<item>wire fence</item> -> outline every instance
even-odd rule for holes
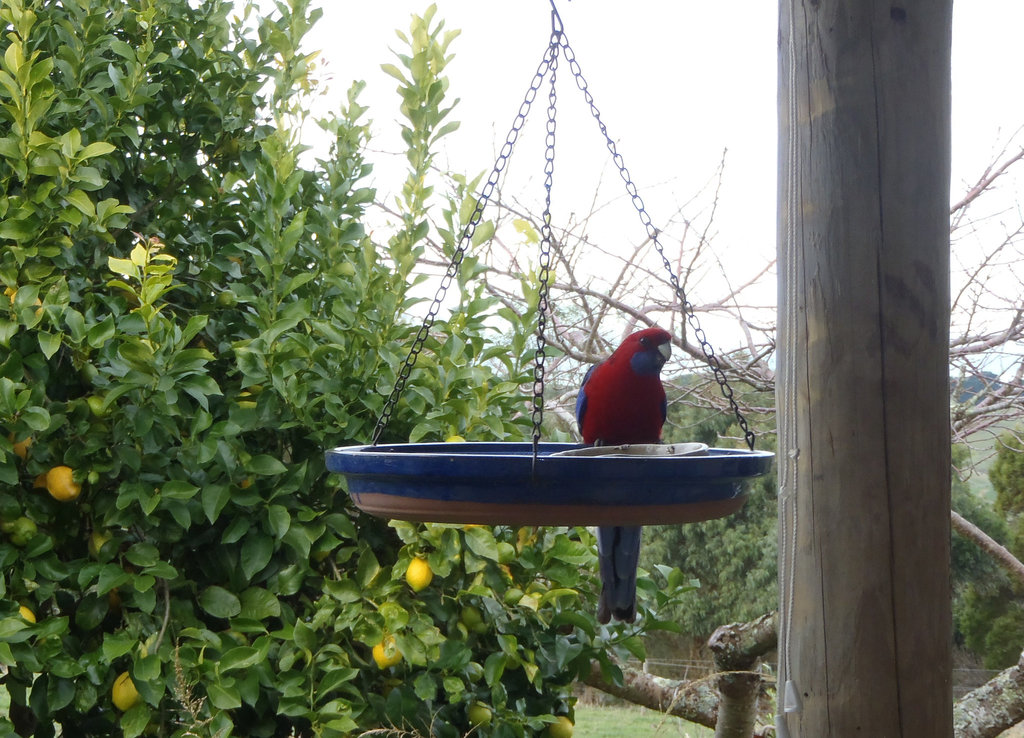
[[[656,676],[683,681],[689,681],[708,677],[716,671],[712,660],[685,659],[651,658],[641,662],[632,658],[627,665]],[[953,698],[958,699],[998,675],[1001,671],[979,668],[953,668]],[[768,666],[774,669],[774,664]]]

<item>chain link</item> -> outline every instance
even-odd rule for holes
[[[551,194],[552,190],[557,122],[556,118],[557,102],[556,85],[559,42],[561,38],[561,29],[555,25],[556,14],[554,14],[551,44],[552,53],[545,142],[545,163],[544,170],[545,206],[542,217],[540,247],[536,342],[532,406],[533,436],[533,464],[535,469],[544,413],[545,365],[546,355],[546,324],[549,311],[549,286],[552,238]]]
[[[719,360],[700,325],[692,304],[686,297],[678,277],[659,240],[659,230],[654,226],[615,142],[609,134],[579,65],[564,33],[561,33],[561,44],[564,56],[578,88],[582,91],[586,102],[604,138],[608,149],[623,181],[632,203],[668,274],[671,285],[686,318],[724,397],[730,406],[744,435],[748,447],[753,451],[755,442],[755,433],[750,430]]]
[[[456,277],[472,238],[482,218],[483,211],[493,194],[501,174],[504,170],[544,78],[556,63],[561,35],[560,20],[555,24],[557,14],[553,12],[553,28],[551,41],[539,64],[489,176],[477,199],[475,207],[457,245],[428,310],[377,421],[372,440],[373,445],[377,445],[392,416],[436,319],[447,291]],[[543,371],[544,349],[543,328],[544,314],[542,310],[539,326],[537,360],[540,365],[539,383],[543,394]],[[543,310],[547,310],[547,269],[542,252],[541,270]],[[546,185],[550,202],[550,175],[546,164]],[[552,127],[548,133],[552,154],[554,132]],[[535,435],[538,424],[535,399],[534,404]],[[553,115],[551,108],[554,104],[553,97],[549,97],[549,115]],[[535,368],[535,397],[538,377]],[[550,228],[547,242],[550,246]]]

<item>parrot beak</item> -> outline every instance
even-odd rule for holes
[[[657,346],[657,354],[655,357],[659,373],[662,367],[671,355],[671,342],[665,342]]]

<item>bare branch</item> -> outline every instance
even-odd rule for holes
[[[1024,146],[1022,148],[999,163],[989,166],[978,181],[964,196],[961,200],[950,207],[950,214],[955,215],[966,208],[979,197],[993,186],[996,180],[1005,173],[1013,164],[1024,159]]]
[[[988,554],[1012,577],[1020,584],[1024,586],[1024,565],[1008,550],[975,525],[961,516],[955,511],[951,511],[952,526],[960,535],[972,541]]]

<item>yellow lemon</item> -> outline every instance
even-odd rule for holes
[[[35,536],[38,531],[36,523],[29,518],[22,516],[13,521],[3,523],[0,527],[7,534],[9,539],[12,544],[18,547],[24,547]]]
[[[13,445],[13,451],[22,461],[26,460],[28,454],[28,450],[31,446],[33,442],[33,438],[29,437],[15,443],[13,433],[9,438]]]
[[[88,406],[92,414],[96,417],[103,417],[109,414],[110,410],[106,406],[106,401],[104,395],[90,395],[86,400]]]
[[[426,588],[431,582],[433,578],[433,572],[428,562],[422,558],[416,557],[411,560],[407,568],[405,576],[407,582],[414,592],[418,592]]]
[[[384,669],[396,665],[401,662],[403,657],[396,644],[393,636],[390,635],[385,637],[383,641],[374,646],[372,652],[373,658],[379,668]]]
[[[545,738],[572,738],[574,731],[574,724],[567,716],[558,716],[557,722],[549,724],[544,733]]]
[[[46,475],[46,487],[52,497],[61,501],[70,501],[75,499],[81,494],[81,485],[73,481],[73,471],[70,467],[61,465],[50,469]]]
[[[126,671],[120,674],[115,680],[111,694],[114,705],[121,711],[126,711],[140,702],[141,698],[134,683],[130,677],[129,673]]]
[[[468,631],[480,634],[487,632],[488,626],[484,619],[482,611],[478,607],[471,605],[464,606],[460,613],[459,619]]]
[[[489,706],[481,702],[475,702],[470,704],[467,710],[467,717],[471,725],[475,727],[489,725],[493,718],[493,713]]]
[[[37,622],[36,617],[32,610],[25,606],[21,606],[19,609],[20,614],[23,619],[33,624]]]
[[[446,439],[445,443],[462,443],[467,442],[465,438],[459,435],[451,435]]]
[[[90,553],[94,558],[98,558],[103,546],[112,538],[112,534],[108,531],[96,528],[92,531],[88,540],[88,549]]]

